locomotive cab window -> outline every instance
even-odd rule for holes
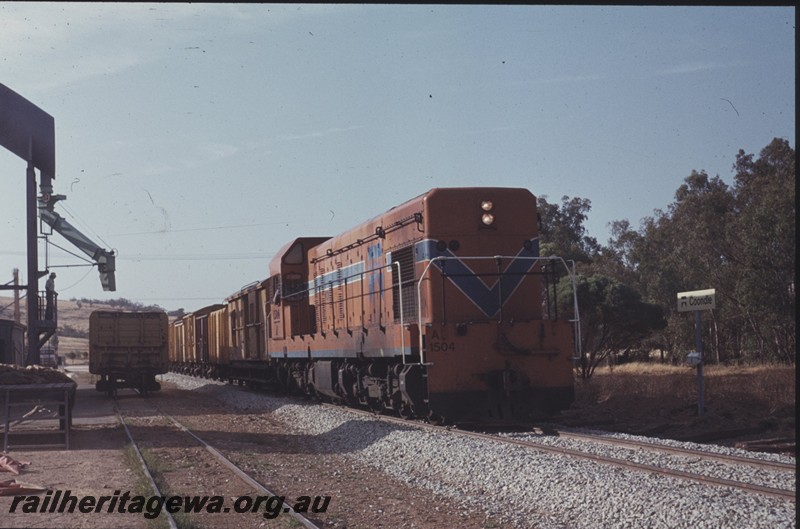
[[[302,264],[305,262],[305,256],[304,247],[301,242],[297,242],[287,251],[283,258],[284,265],[285,264],[293,265]]]

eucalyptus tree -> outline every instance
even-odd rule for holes
[[[582,198],[563,196],[560,205],[547,203],[547,196],[537,196],[537,206],[539,218],[540,249],[542,256],[550,256],[557,255],[568,261],[572,260],[578,263],[589,264],[600,250],[600,246],[594,237],[589,236],[584,225],[591,207],[591,200]]]
[[[667,324],[661,306],[643,301],[640,294],[634,289],[612,278],[598,274],[589,276],[581,275],[577,277],[577,296],[581,322],[581,344],[582,356],[577,367],[578,375],[584,380],[588,380],[601,363],[639,348],[653,332],[664,328]],[[572,285],[566,277],[559,283],[558,294],[560,310],[572,316]]]
[[[734,186],[729,186],[719,176],[711,177],[704,171],[692,171],[676,191],[673,201],[665,211],[657,210],[635,231],[626,219],[612,224],[612,238],[595,261],[603,272],[637,289],[647,301],[655,302],[662,306],[669,325],[655,335],[655,344],[676,360],[683,357],[677,353],[693,343],[692,319],[675,311],[676,292],[714,287],[717,293],[717,307],[706,320],[704,338],[709,357],[718,361],[735,360],[795,360],[796,305],[795,294],[795,153],[786,140],[776,139],[761,151],[759,158],[740,150],[734,168],[736,172]]]
[[[741,308],[743,322],[749,332],[745,335],[746,341],[743,345],[756,359],[776,359],[792,362],[796,361],[796,299],[795,288],[796,266],[796,242],[795,151],[785,139],[776,138],[762,150],[758,159],[740,149],[735,163],[735,220],[730,227],[730,240],[740,266],[734,293]]]

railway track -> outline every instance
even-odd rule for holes
[[[133,436],[124,417],[118,407],[115,395],[114,410],[117,417],[123,427],[128,439],[140,465],[141,469],[149,483],[150,489],[154,492],[155,496],[162,496],[163,494],[150,471],[148,466],[145,461],[140,449]],[[179,529],[175,519],[169,511],[166,510],[162,512],[170,529]]]
[[[770,461],[729,454],[720,454],[687,448],[663,445],[651,442],[631,439],[610,439],[602,435],[586,433],[571,432],[556,430],[554,435],[564,439],[584,440],[618,446],[625,446],[633,448],[656,451],[671,454],[702,458],[729,464],[738,464],[773,470],[796,472],[796,464],[777,461]]]
[[[283,498],[281,496],[272,492],[225,456],[216,448],[207,442],[185,425],[173,417],[163,412],[155,406],[148,404],[153,416],[160,417],[172,427],[176,436],[188,436],[201,446],[212,459],[230,471],[235,477],[262,497],[269,498]],[[161,490],[157,484],[140,450],[140,446],[132,432],[129,424],[131,417],[126,420],[126,412],[120,407],[121,400],[115,397],[114,402],[114,408],[118,419],[123,426],[144,473],[155,496],[165,497],[170,495]],[[313,521],[293,509],[291,505],[283,501],[279,511],[293,519],[286,527],[296,527],[301,526],[307,529],[320,529]],[[163,509],[159,512],[165,516],[170,529],[177,529],[181,526],[167,509]],[[226,506],[222,512],[229,513],[230,508]],[[138,399],[137,405],[143,403],[142,399]],[[259,505],[257,499],[255,505]],[[249,510],[245,512],[255,512]]]
[[[714,476],[706,474],[633,461],[627,458],[604,455],[529,439],[505,435],[491,434],[404,420],[396,417],[376,415],[371,412],[350,408],[344,408],[330,404],[322,404],[363,416],[369,416],[380,420],[405,426],[411,426],[438,431],[444,431],[471,438],[503,443],[519,446],[553,454],[594,461],[598,463],[665,476],[708,485],[728,487],[750,493],[760,494],[796,502],[796,491]],[[730,465],[746,465],[772,471],[795,472],[797,466],[784,463],[767,461],[737,456],[730,456],[685,448],[677,448],[630,440],[619,440],[584,434],[559,432],[559,436],[583,441],[664,453],[703,460],[720,462]]]
[[[632,469],[564,455],[548,455],[543,448],[519,446],[493,437],[489,440],[471,438],[459,431],[439,433],[412,421],[382,421],[369,412],[362,414],[340,406],[321,406],[306,399],[269,396],[257,391],[199,382],[172,374],[167,380],[183,390],[197,391],[223,405],[219,411],[230,423],[213,418],[217,404],[211,401],[200,410],[193,399],[191,406],[171,405],[168,412],[193,418],[189,424],[219,446],[228,448],[227,439],[235,440],[229,457],[248,470],[251,463],[257,465],[256,476],[275,476],[280,490],[296,490],[295,481],[312,482],[317,489],[327,490],[342,501],[324,519],[338,525],[373,527],[377,519],[389,527],[402,526],[434,527],[524,527],[535,522],[544,526],[595,528],[600,527],[703,527],[767,529],[794,529],[796,502],[786,500],[786,494],[772,495],[674,477],[666,478],[663,473]],[[528,431],[535,441],[651,464],[779,489],[795,490],[796,473],[707,460],[700,457],[665,454],[654,451],[539,435]],[[287,456],[277,461],[255,460],[249,455],[279,453]],[[786,458],[753,454],[753,458],[792,461]],[[716,452],[739,453],[733,450],[712,449]]]

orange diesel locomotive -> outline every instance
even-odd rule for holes
[[[332,400],[365,405],[377,411],[392,410],[403,416],[455,421],[522,420],[550,415],[570,405],[573,399],[574,330],[570,321],[558,318],[554,300],[553,269],[566,264],[558,258],[540,258],[535,197],[525,189],[494,188],[436,188],[333,238],[298,238],[284,246],[269,264],[269,278],[247,286],[226,300],[226,304],[206,308],[172,323],[171,358],[176,369],[246,383],[274,383]],[[202,319],[228,322],[225,327],[198,324]]]

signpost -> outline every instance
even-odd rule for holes
[[[713,309],[715,308],[715,289],[701,290],[677,293],[678,305],[678,312],[699,311]]]
[[[681,292],[677,294],[678,308],[678,312],[689,312],[694,311],[695,315],[695,351],[689,354],[687,360],[689,363],[697,366],[698,394],[698,415],[702,415],[704,411],[703,378],[702,344],[701,321],[701,311],[706,310],[710,310],[715,308],[715,289],[707,289],[703,290]]]

